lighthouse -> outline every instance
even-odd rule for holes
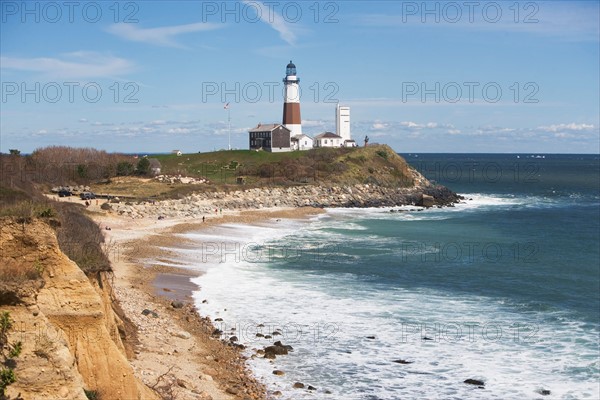
[[[284,91],[283,125],[291,131],[291,137],[302,134],[300,108],[300,98],[299,79],[296,74],[296,66],[290,61],[286,68],[286,76],[283,80],[285,86]]]

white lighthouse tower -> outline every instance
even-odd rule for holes
[[[290,136],[302,135],[300,107],[300,93],[299,84],[300,80],[296,75],[296,66],[290,61],[286,68],[286,76],[283,80],[285,86],[284,95],[283,125],[291,131]]]

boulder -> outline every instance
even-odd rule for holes
[[[463,382],[467,384],[474,385],[482,387],[485,385],[485,382],[481,380],[475,379],[467,379]]]
[[[435,203],[435,201],[434,197],[426,194],[423,194],[420,200],[417,205],[428,208],[431,207],[433,207]]]
[[[274,345],[272,346],[268,346],[264,348],[265,354],[265,356],[269,354],[276,355],[287,355],[288,353],[288,348],[281,346]]]
[[[191,334],[185,331],[181,331],[173,333],[173,337],[174,336],[184,339],[189,339],[191,338]]]
[[[184,304],[183,302],[179,301],[173,301],[172,303],[171,301],[171,306],[176,309],[178,309],[183,308]]]

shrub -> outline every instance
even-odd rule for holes
[[[88,400],[100,400],[101,397],[100,396],[98,391],[92,390],[88,390],[84,389],[84,392]]]
[[[39,337],[36,337],[34,353],[39,357],[48,359],[50,353],[54,347],[54,343],[46,333],[41,333]]]
[[[19,218],[20,222],[30,222],[32,218],[38,217],[41,218],[50,218],[56,216],[56,212],[49,203],[30,200],[23,200],[4,207],[0,208],[0,217],[11,216]]]
[[[384,150],[379,150],[375,153],[379,156],[386,160],[388,159],[388,153]]]
[[[140,159],[137,165],[137,173],[140,175],[148,175],[148,174],[150,170],[150,161],[145,157]]]
[[[11,259],[0,266],[0,281],[3,283],[22,283],[26,281],[40,279],[43,271],[43,266],[38,261],[33,264],[27,264],[23,262],[19,262],[13,259]]]
[[[61,226],[57,231],[57,237],[59,245],[62,251],[82,269],[85,273],[90,274],[95,272],[111,270],[110,261],[102,249],[102,245],[104,240],[101,230],[96,223],[82,213],[78,208],[71,207],[67,204],[60,209]]]
[[[134,165],[132,163],[125,161],[118,163],[116,169],[116,175],[119,176],[126,176],[131,175],[134,173],[135,169]]]
[[[17,342],[13,344],[8,343],[8,332],[12,329],[13,323],[9,312],[3,311],[0,315],[0,348],[2,356],[2,363],[8,367],[0,369],[0,398],[5,398],[5,388],[16,381],[16,377],[13,366],[15,361],[11,359],[19,356],[21,352],[22,346],[22,342]],[[8,349],[8,356],[5,352],[5,349]]]
[[[14,371],[14,369],[10,368],[2,368],[0,371],[0,397],[4,398],[5,394],[5,390],[8,386],[16,381],[16,377]]]

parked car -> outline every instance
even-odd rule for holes
[[[72,196],[72,192],[70,190],[64,189],[62,189],[58,192],[58,196],[61,197],[67,197]]]
[[[80,198],[83,200],[88,200],[95,199],[96,197],[94,193],[90,192],[84,192],[80,194]]]

